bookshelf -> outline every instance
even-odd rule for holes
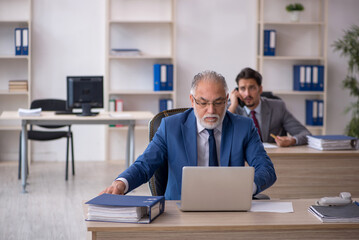
[[[30,106],[31,98],[31,36],[32,0],[14,0],[10,1],[6,0],[0,0],[0,85],[0,114],[4,111],[15,111],[19,108],[27,108]],[[2,137],[2,141],[0,141],[0,149],[12,149],[8,151],[1,151],[0,160],[4,159],[9,160],[18,158],[18,138],[21,124],[20,122],[8,121],[0,121],[0,133]],[[15,55],[15,28],[28,28],[28,55]],[[19,91],[14,91],[9,89],[9,80],[27,80],[27,90]]]
[[[172,99],[174,107],[176,104],[176,90],[175,35],[175,14],[176,0],[106,0],[106,48],[105,85],[105,108],[109,110],[109,101],[112,99],[121,99],[123,102],[123,111],[150,111],[154,114],[159,113],[159,99]],[[107,143],[106,160],[112,160],[123,159],[122,143],[126,141],[127,127],[112,127],[108,126],[106,132],[106,139]],[[153,64],[173,64],[173,90],[169,91],[154,91],[154,79]],[[135,134],[136,138],[136,142],[148,142],[148,122],[136,122]],[[140,50],[141,54],[123,55],[114,54],[112,49],[136,49]],[[141,153],[144,149],[135,150],[135,155]]]
[[[271,91],[283,99],[286,103],[288,109],[299,121],[305,125],[305,119],[306,113],[305,104],[305,99],[320,99],[324,101],[323,110],[323,126],[305,126],[314,134],[325,134],[326,130],[327,110],[327,27],[327,12],[328,0],[297,0],[306,8],[300,14],[300,20],[297,22],[291,22],[289,14],[285,9],[288,4],[293,2],[288,0],[257,0],[257,26],[258,32],[257,39],[258,43],[257,56],[257,70],[263,75],[263,87],[264,91]],[[320,65],[324,66],[324,91],[293,91],[293,65]],[[275,56],[264,56],[264,29],[274,29],[276,32],[276,52]]]

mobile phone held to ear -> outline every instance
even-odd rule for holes
[[[238,104],[241,105],[239,106],[243,108],[245,105],[243,101],[239,98],[237,98],[238,100]],[[238,87],[234,88],[238,91]]]

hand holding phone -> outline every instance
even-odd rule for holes
[[[239,98],[238,99],[237,97],[239,106],[243,108],[245,105],[243,101]],[[238,87],[234,88],[238,91],[239,90]]]

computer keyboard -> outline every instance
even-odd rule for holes
[[[55,111],[55,114],[58,115],[62,115],[71,114],[69,115],[73,114],[72,115],[80,114],[75,112],[69,111]]]

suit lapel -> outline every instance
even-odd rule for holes
[[[270,107],[265,99],[261,98],[262,103],[261,112],[261,118],[262,130],[261,128],[262,139],[269,139],[269,131],[271,116],[271,112]]]
[[[233,130],[233,126],[232,123],[229,118],[227,112],[223,121],[222,128],[221,140],[220,153],[220,165],[223,166],[229,166],[230,155],[232,147]]]
[[[186,155],[188,160],[188,165],[193,166],[197,166],[197,130],[196,119],[193,110],[192,111],[188,116],[187,120],[181,126]]]

